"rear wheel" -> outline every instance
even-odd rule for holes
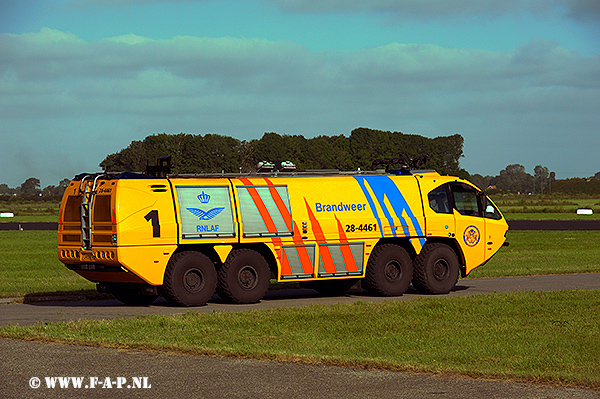
[[[452,248],[445,244],[439,243],[430,243],[425,246],[415,260],[415,267],[413,281],[413,287],[421,293],[434,294],[447,294],[454,288],[458,280],[459,272],[459,262],[456,254]]]
[[[271,274],[266,259],[259,253],[250,249],[239,249],[231,252],[223,266],[219,269],[218,276],[217,293],[224,299],[230,302],[241,304],[252,303],[258,302],[266,293],[269,287]]]
[[[363,288],[373,294],[384,296],[395,296],[402,295],[408,288],[411,282],[413,271],[412,261],[407,251],[399,245],[393,244],[383,244],[375,247],[368,260],[366,276],[363,281]]]
[[[203,305],[211,298],[215,291],[217,277],[213,262],[205,255],[199,252],[193,251],[185,251],[173,255],[169,261],[165,273],[163,287],[163,295],[167,301],[171,304],[179,306],[199,306]]]

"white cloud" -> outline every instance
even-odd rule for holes
[[[570,18],[586,21],[598,20],[600,16],[600,3],[595,0],[506,0],[502,1],[492,0],[456,0],[452,1],[442,0],[322,0],[318,1],[308,0],[269,0],[283,10],[289,12],[312,13],[333,13],[368,12],[383,13],[400,17],[411,17],[434,18],[483,16],[493,18],[524,13],[546,17],[554,15],[565,15]]]
[[[361,126],[434,136],[461,133],[466,137],[466,166],[472,172],[492,174],[506,166],[508,154],[487,154],[484,148],[471,149],[470,145],[497,146],[508,139],[512,144],[505,149],[523,164],[532,153],[521,148],[531,148],[537,136],[552,140],[568,133],[574,140],[598,142],[600,119],[596,109],[600,99],[600,56],[585,57],[547,41],[535,39],[508,53],[485,50],[393,43],[386,46],[349,52],[315,52],[295,43],[256,39],[177,37],[167,40],[157,40],[130,35],[89,42],[60,31],[45,29],[37,33],[0,35],[0,116],[3,120],[0,132],[13,157],[33,142],[42,142],[51,136],[56,148],[70,148],[71,165],[91,164],[90,171],[110,152],[118,151],[130,142],[158,132],[219,133],[245,139],[258,138],[266,131],[307,135],[349,133],[351,129]],[[553,153],[548,161],[540,152],[536,162],[546,164],[560,173],[549,161],[567,163]],[[589,145],[580,151],[589,151],[587,175],[595,173],[600,165],[594,165]],[[61,156],[49,147],[46,156],[59,168]],[[0,167],[0,182],[7,181],[8,165],[4,162]],[[94,136],[95,147],[84,146]],[[63,176],[42,184],[56,184]],[[31,138],[26,142],[19,140],[24,134]],[[17,178],[19,184],[30,176]]]

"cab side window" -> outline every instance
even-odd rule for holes
[[[502,216],[499,211],[494,205],[490,199],[486,196],[484,198],[484,214],[485,218],[494,219],[494,220],[498,220],[502,219]]]
[[[463,215],[470,216],[482,216],[482,213],[480,211],[478,197],[478,192],[473,188],[467,185],[461,184],[452,184],[452,191],[454,198],[455,207],[458,212]]]
[[[430,207],[437,213],[446,213],[451,214],[452,212],[450,202],[449,200],[448,187],[447,185],[443,185],[428,193],[428,198]]]

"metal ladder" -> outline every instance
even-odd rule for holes
[[[101,175],[86,175],[81,181],[79,190],[83,197],[81,205],[81,215],[82,247],[85,251],[91,249],[92,245],[92,219],[91,214],[93,207],[94,198],[96,193],[96,184]],[[88,182],[87,182],[88,178],[94,178],[92,185]]]

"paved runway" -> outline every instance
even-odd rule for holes
[[[255,304],[239,305],[223,303],[216,294],[206,306],[189,308],[171,307],[161,298],[150,306],[140,307],[124,305],[116,300],[83,301],[79,300],[69,300],[54,302],[0,304],[0,324],[12,324],[29,325],[38,323],[86,319],[109,319],[119,317],[131,317],[150,314],[167,315],[183,313],[190,311],[201,312],[227,312],[311,305],[316,304],[350,303],[358,301],[370,302],[411,300],[423,296],[411,288],[403,296],[390,298],[369,296],[366,292],[356,292],[343,296],[327,296],[321,295],[310,289],[278,289],[270,291],[260,303]],[[460,279],[454,291],[443,297],[465,296],[498,292],[525,291],[542,291],[584,289],[600,289],[600,273],[582,274],[472,279]]]
[[[195,398],[271,398],[302,399],[341,398],[480,399],[562,399],[566,398],[599,399],[600,393],[591,390],[544,387],[520,383],[460,378],[455,376],[360,370],[267,361],[170,354],[8,340],[0,340],[2,359],[0,363],[0,397],[4,399],[21,398]],[[55,388],[48,388],[46,378],[59,377],[82,377],[81,388],[61,388],[55,379]],[[134,377],[146,377],[146,385],[134,385]],[[90,388],[93,381],[96,388]]]

